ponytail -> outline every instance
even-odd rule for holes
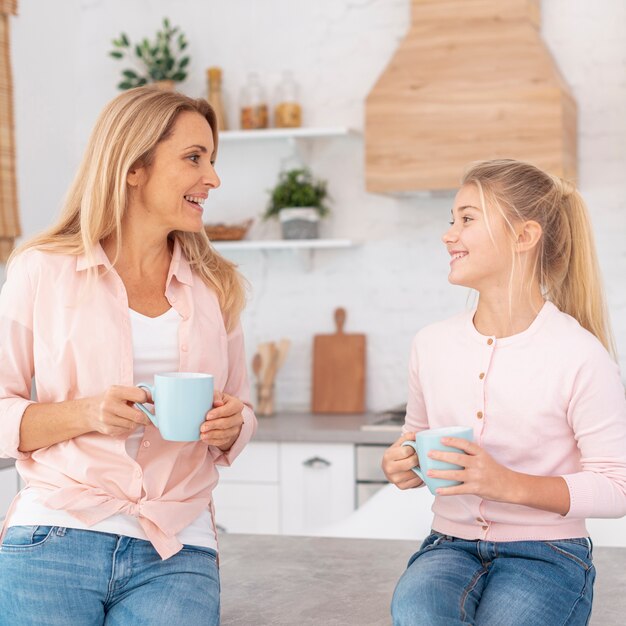
[[[561,253],[566,261],[564,271],[560,271],[559,264],[541,263],[542,274],[541,280],[547,298],[553,302],[559,309],[577,319],[579,323],[597,337],[607,350],[615,357],[616,352],[609,321],[608,313],[591,224],[586,205],[579,192],[568,183],[558,178],[553,180],[558,197],[558,203],[562,224],[562,232],[557,234],[562,244]],[[547,258],[547,237],[544,241],[542,258]],[[558,249],[553,252],[558,254]]]

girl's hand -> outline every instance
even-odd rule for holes
[[[459,438],[445,437],[440,440],[444,445],[460,449],[467,454],[432,450],[427,454],[430,458],[458,465],[465,469],[455,470],[429,470],[427,475],[437,478],[459,481],[464,484],[455,486],[437,489],[436,494],[445,496],[449,495],[472,494],[488,500],[503,502],[512,502],[516,485],[516,473],[498,463],[483,449],[475,443]]]
[[[103,394],[78,400],[82,404],[81,412],[87,422],[88,432],[97,432],[111,436],[120,436],[129,434],[139,426],[150,424],[149,418],[141,411],[134,406],[135,402],[143,403],[151,400],[146,391],[137,387],[119,386],[112,386]]]
[[[423,482],[411,469],[419,464],[417,456],[413,448],[409,446],[402,446],[403,441],[415,440],[415,433],[407,433],[403,435],[386,450],[383,456],[382,463],[382,468],[388,480],[402,490],[420,486]]]
[[[239,436],[243,423],[243,417],[242,412],[245,405],[239,399],[219,391],[215,391],[213,407],[206,415],[205,421],[200,428],[201,440],[207,444],[217,447],[223,451],[229,450]]]

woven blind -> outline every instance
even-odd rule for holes
[[[17,0],[0,0],[0,262],[6,261],[13,248],[15,238],[21,234],[20,227],[17,194],[15,160],[15,148],[13,102],[13,91],[10,61],[9,30],[9,16],[17,14]]]

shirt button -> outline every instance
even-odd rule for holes
[[[168,299],[172,302],[172,303],[177,301],[177,297],[173,295]]]
[[[485,375],[484,371],[479,374],[479,378],[480,380],[484,379]]]
[[[147,440],[143,442],[143,446],[146,448],[150,447],[150,441]]]
[[[137,478],[141,478],[142,476],[142,471],[139,469],[138,468],[135,472],[136,479]]]
[[[493,343],[493,339],[491,338],[490,338],[487,340],[487,344],[490,345],[494,344]]]
[[[477,417],[478,419],[482,419],[483,417],[483,413],[482,411],[478,411],[477,413]]]
[[[181,345],[181,349],[184,353],[185,352],[189,349],[188,348],[186,344],[182,344],[184,345]]]

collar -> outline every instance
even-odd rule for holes
[[[193,276],[191,268],[188,261],[183,253],[178,239],[174,236],[173,251],[166,284],[169,284],[172,277],[175,277],[180,282],[190,286],[193,285]],[[87,255],[87,253],[83,253],[77,256],[76,265],[76,271],[82,271],[94,267],[104,266],[107,271],[112,269],[111,263],[99,242],[95,247],[92,255]]]

